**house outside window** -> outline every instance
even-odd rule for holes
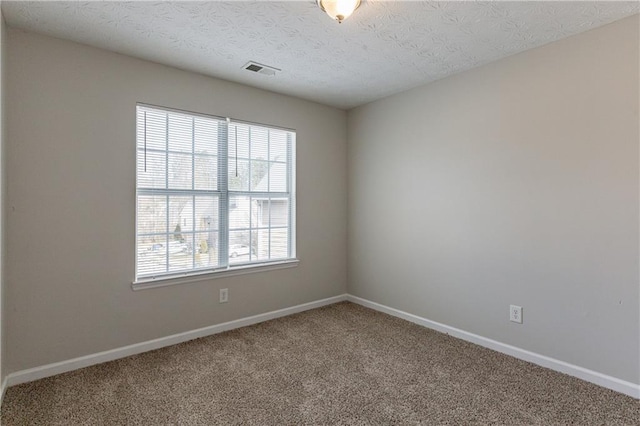
[[[136,281],[170,278],[194,274],[223,272],[295,259],[295,131],[181,111],[139,104],[137,108],[137,135],[136,139],[137,165],[136,183],[137,193],[136,228]]]

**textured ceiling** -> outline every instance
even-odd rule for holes
[[[640,10],[638,2],[479,2],[383,1],[363,0],[361,7],[341,25],[333,21],[317,7],[314,0],[301,1],[205,2],[21,2],[1,1],[6,22],[11,26],[75,41],[209,75],[342,108],[351,108],[438,79],[632,15]],[[274,77],[243,71],[242,66],[251,60],[283,70]]]

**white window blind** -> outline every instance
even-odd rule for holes
[[[136,280],[182,276],[196,273],[224,271],[295,258],[294,236],[295,232],[295,135],[293,131],[150,106],[137,105],[137,143]]]

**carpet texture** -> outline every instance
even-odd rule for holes
[[[331,424],[362,425],[414,424],[441,425],[497,424],[508,425],[640,425],[640,402],[629,397],[534,365],[351,303],[345,302],[283,318],[9,388],[2,407],[2,425],[323,425]]]

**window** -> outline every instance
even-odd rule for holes
[[[287,130],[215,117],[142,105],[137,105],[137,142],[136,281],[174,277],[206,272],[218,272],[295,259],[295,156],[295,133]]]

